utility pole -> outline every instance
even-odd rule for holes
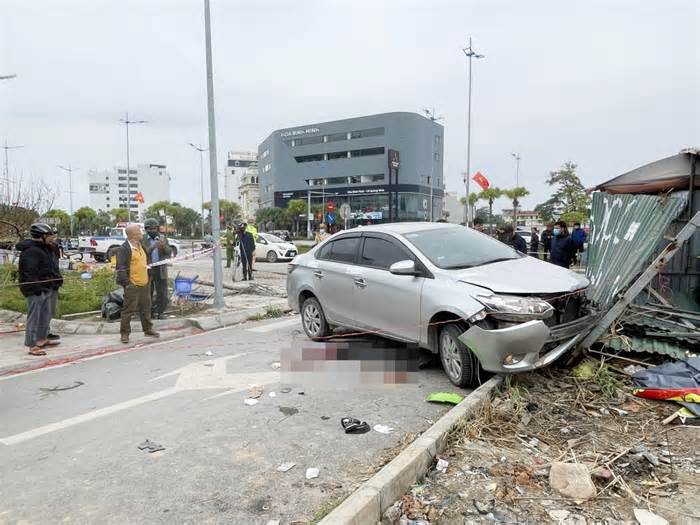
[[[519,166],[521,158],[519,153],[511,153],[512,157],[516,160],[516,187],[519,187]]]
[[[212,230],[214,241],[213,261],[214,267],[214,307],[221,310],[225,305],[223,294],[223,272],[221,260],[220,241],[220,217],[218,187],[215,119],[214,102],[213,75],[211,35],[210,4],[209,0],[204,0],[205,30],[206,73],[207,89],[208,123],[209,141],[210,179]]]
[[[70,164],[66,167],[59,165],[56,166],[60,169],[63,170],[69,174],[69,189],[70,223],[70,234],[72,239],[74,233],[74,222],[73,199],[73,191],[72,176],[72,172],[77,170],[77,168],[72,168]]]
[[[4,181],[6,185],[6,202],[10,205],[11,195],[11,182],[9,172],[9,160],[8,151],[12,149],[17,149],[25,147],[21,145],[13,146],[8,146],[6,138],[4,144],[2,147],[5,152],[4,177]]]
[[[201,204],[201,231],[202,239],[204,236],[204,183],[203,160],[203,152],[208,151],[208,149],[201,146],[197,146],[193,143],[189,143],[190,146],[199,152],[200,160],[200,182]]]
[[[436,161],[435,156],[435,138],[440,135],[436,135],[431,138],[432,147],[431,150],[431,164],[430,175],[428,178],[428,183],[430,187],[430,222],[434,221],[433,202],[434,166]],[[426,108],[423,110],[427,118],[431,120],[431,122],[436,122],[445,119],[441,116],[437,117],[434,110],[430,110]]]
[[[130,181],[131,177],[130,168],[130,156],[129,133],[129,125],[136,124],[143,124],[149,122],[144,120],[129,120],[129,115],[127,111],[124,118],[119,121],[125,124],[126,132],[126,165],[127,199],[128,222],[131,222],[131,204]]]
[[[466,205],[465,203],[467,227],[470,225],[469,194],[470,176],[471,178],[470,163],[471,137],[471,111],[472,89],[472,59],[480,59],[486,56],[475,52],[472,46],[472,38],[469,36],[469,46],[463,49],[464,54],[468,57],[468,96],[467,119],[467,175],[465,179],[466,189]]]

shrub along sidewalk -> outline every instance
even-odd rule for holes
[[[100,310],[103,296],[117,288],[113,272],[107,267],[92,272],[92,279],[81,279],[81,272],[71,271],[63,272],[64,283],[59,292],[59,299],[56,315],[57,319],[63,315]],[[0,308],[19,312],[26,313],[26,299],[19,290],[17,278],[17,267],[13,265],[1,265],[0,270]]]

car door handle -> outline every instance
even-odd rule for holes
[[[367,285],[366,281],[362,278],[361,277],[357,277],[355,278],[354,279],[354,284],[362,288],[366,287]]]
[[[323,271],[319,270],[315,270],[317,271],[314,271],[314,276],[318,278],[323,278],[324,274],[323,275]]]

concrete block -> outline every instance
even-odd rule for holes
[[[220,320],[215,316],[210,317],[205,317],[192,319],[193,325],[198,328],[202,330],[207,331],[219,328],[223,326]]]
[[[108,322],[101,323],[101,325],[99,333],[104,334],[120,334],[120,324],[117,320],[117,322],[106,323]],[[140,330],[140,325],[139,323],[137,330]],[[131,330],[133,331],[134,326]]]
[[[92,335],[97,334],[98,327],[96,323],[90,323],[92,324],[84,323],[78,323],[77,329],[76,329],[75,333],[79,335]]]
[[[366,486],[377,490],[380,496],[380,511],[382,511],[403,495],[407,489],[422,477],[432,462],[433,457],[423,445],[414,443],[409,446],[374,476],[366,482]],[[374,521],[380,519],[379,514]]]
[[[352,494],[329,514],[319,522],[319,525],[363,525],[376,523],[380,510],[379,495],[377,491],[366,487],[362,487]]]

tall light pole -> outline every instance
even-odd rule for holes
[[[129,120],[129,115],[127,111],[124,118],[119,121],[125,124],[126,132],[126,167],[127,189],[127,201],[128,221],[131,222],[131,204],[130,181],[130,156],[129,133],[129,125],[138,124],[143,124],[149,122],[144,120]]]
[[[69,177],[69,195],[70,217],[70,233],[72,238],[74,234],[74,226],[73,195],[72,172],[77,170],[77,168],[72,168],[70,164],[66,167],[61,165],[57,165],[58,168],[68,173]]]
[[[13,146],[8,146],[6,138],[4,144],[2,147],[5,152],[4,177],[4,181],[6,185],[6,200],[9,205],[11,198],[11,182],[9,172],[9,157],[8,152],[9,150],[22,148],[25,147],[21,145]]]
[[[430,221],[428,222],[433,222],[434,218],[433,201],[434,172],[434,166],[436,161],[435,156],[435,135],[431,139],[432,148],[431,149],[431,164],[430,175],[428,178],[428,182],[430,189]],[[435,115],[435,111],[425,108],[423,111],[428,119],[432,122],[436,122],[445,119],[441,116],[439,117]]]
[[[512,157],[516,160],[516,187],[519,187],[519,166],[521,158],[520,154],[518,153],[511,153]]]
[[[208,149],[201,146],[198,146],[192,143],[189,143],[190,146],[199,152],[200,160],[200,181],[201,203],[201,234],[204,238],[204,183],[203,160],[203,152],[208,151]]]
[[[470,225],[469,200],[469,188],[471,175],[470,166],[471,134],[471,111],[472,89],[472,59],[480,59],[486,56],[475,52],[472,46],[472,38],[469,36],[469,45],[463,49],[464,54],[468,57],[468,96],[467,119],[467,175],[465,179],[466,191],[466,202],[465,206],[467,227]]]
[[[208,118],[209,146],[210,174],[210,182],[212,229],[212,234],[214,241],[213,261],[214,267],[214,307],[220,309],[225,306],[223,295],[223,272],[221,260],[220,242],[220,218],[218,185],[215,120],[213,78],[211,35],[210,4],[209,0],[204,0],[206,71]]]

